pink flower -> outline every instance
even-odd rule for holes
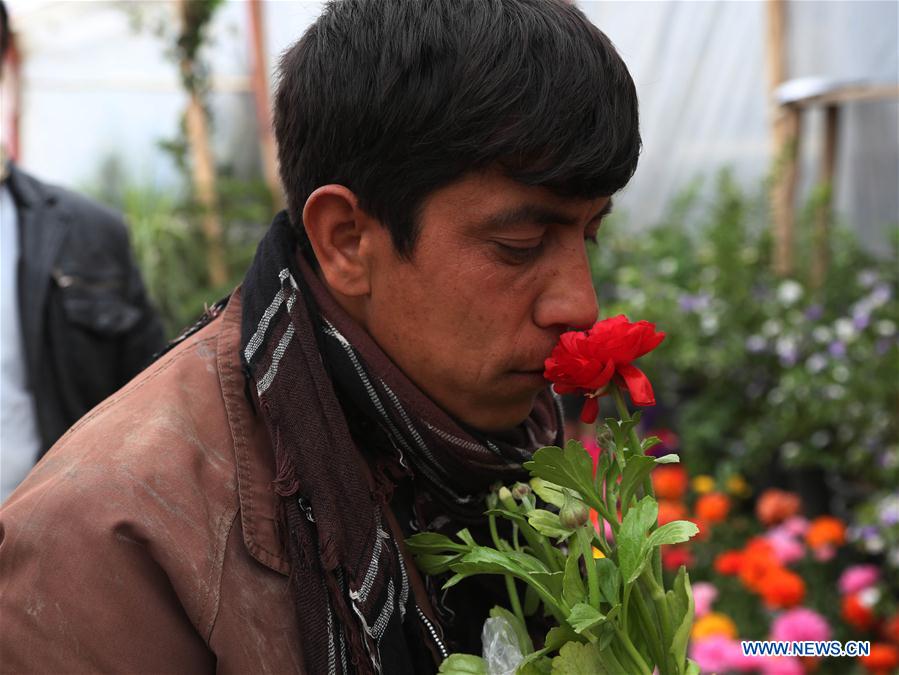
[[[836,554],[836,550],[835,547],[829,544],[823,545],[813,549],[813,555],[816,560],[820,562],[827,562],[834,558]]]
[[[730,670],[735,659],[742,653],[740,643],[725,636],[713,635],[692,642],[690,650],[690,656],[699,666],[702,673],[722,673]]]
[[[712,583],[706,582],[698,582],[692,585],[695,607],[695,617],[700,618],[709,612],[714,601],[718,595],[718,590]]]
[[[845,595],[857,593],[875,585],[880,580],[880,573],[877,566],[869,564],[862,564],[849,567],[841,575],[838,582],[838,586],[841,594]]]
[[[803,558],[805,554],[805,549],[802,543],[800,542],[785,530],[779,528],[775,528],[767,533],[764,538],[771,544],[776,558],[784,565],[788,565]]]
[[[809,521],[805,518],[801,516],[793,516],[783,522],[780,527],[784,531],[793,536],[803,537],[805,534],[809,526]]]
[[[777,641],[825,641],[830,639],[831,629],[823,616],[808,608],[800,607],[781,613],[774,621],[771,628],[771,639]]]
[[[759,675],[805,675],[805,669],[799,659],[795,657],[775,657],[763,659],[759,661],[758,665],[761,669]]]

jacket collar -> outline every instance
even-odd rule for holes
[[[232,295],[223,312],[217,340],[217,364],[222,394],[233,440],[238,483],[240,514],[244,543],[249,553],[259,562],[273,570],[286,575],[289,571],[289,565],[283,545],[278,535],[278,499],[271,486],[275,478],[275,458],[267,428],[247,397],[240,355],[241,292],[239,287]]]

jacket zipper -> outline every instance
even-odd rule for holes
[[[59,267],[52,270],[52,277],[60,288],[76,287],[97,290],[116,290],[122,287],[122,283],[118,280],[112,281],[89,281],[81,277],[64,273]]]
[[[427,629],[432,639],[436,645],[441,655],[444,660],[448,658],[449,654],[444,644],[440,639],[434,625],[425,615],[421,608],[417,604],[415,608],[420,619]]]

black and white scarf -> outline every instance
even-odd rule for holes
[[[304,666],[311,673],[412,672],[402,626],[411,611],[436,640],[436,629],[420,608],[427,600],[413,598],[397,538],[387,520],[392,484],[403,475],[413,476],[421,526],[451,525],[456,529],[481,518],[486,490],[497,481],[508,483],[525,477],[521,464],[540,446],[560,442],[561,415],[557,400],[547,390],[540,397],[529,419],[508,434],[485,436],[458,423],[431,401],[398,369],[372,338],[339,307],[299,251],[287,214],[278,214],[261,244],[242,285],[242,355],[248,381],[271,435],[277,466],[276,491],[283,499],[282,531],[291,565],[290,579],[301,635]]]

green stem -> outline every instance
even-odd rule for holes
[[[598,610],[600,605],[600,594],[598,574],[593,556],[592,545],[592,535],[586,528],[592,529],[592,524],[588,524],[578,529],[576,535],[580,543],[588,578],[588,597],[590,605]]]
[[[641,675],[651,675],[651,671],[645,662],[642,657],[629,638],[621,629],[616,622],[613,622],[614,629],[632,662],[638,667]]]
[[[649,608],[643,596],[642,589],[638,587],[634,597],[634,603],[636,607],[639,618],[643,625],[643,631],[647,637],[646,644],[661,673],[666,673],[665,652],[658,622],[655,617],[655,612],[651,613]]]
[[[515,586],[514,578],[510,575],[504,575],[505,583],[509,597],[513,612],[518,619],[522,622],[522,625],[526,625],[524,616],[517,590]],[[495,515],[488,515],[488,522],[492,540],[498,551],[504,550],[500,543],[500,538],[497,530]]]
[[[612,392],[616,407],[623,421],[629,422],[631,419],[630,413],[626,404],[621,388],[615,385]],[[632,426],[629,430],[629,440],[632,447],[633,454],[642,454],[641,445],[640,441],[635,429]]]
[[[670,610],[664,590],[655,578],[651,570],[646,570],[641,576],[641,581],[647,586],[661,625],[661,629],[663,644],[670,645],[674,636]]]

